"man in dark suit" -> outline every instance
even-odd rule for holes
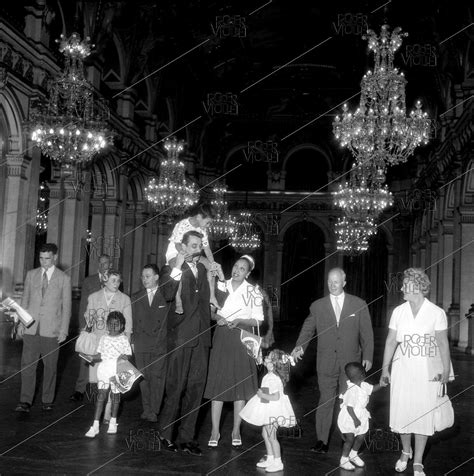
[[[156,264],[146,264],[142,270],[141,278],[144,288],[132,296],[133,333],[132,338],[136,363],[139,370],[143,373],[144,377],[140,383],[143,412],[141,418],[148,421],[156,422],[161,406],[165,389],[166,375],[167,324],[171,303],[175,297],[179,282],[181,278],[181,268],[184,262],[184,252],[177,255],[175,267],[169,274],[164,269],[161,278]]]
[[[23,334],[23,346],[21,362],[21,391],[20,402],[14,410],[20,412],[29,412],[35,392],[37,364],[41,357],[44,366],[43,377],[42,402],[44,411],[52,411],[55,393],[59,347],[67,338],[71,313],[71,280],[65,273],[56,267],[58,249],[56,245],[51,243],[46,243],[41,246],[39,254],[40,267],[29,271],[26,276],[24,290],[21,303],[22,307],[28,311],[36,321],[26,329],[21,325],[20,333]]]
[[[163,408],[159,418],[162,431],[163,441],[171,443],[175,424],[178,428],[177,441],[182,451],[192,455],[201,456],[201,452],[194,438],[199,407],[201,403],[207,375],[209,348],[211,344],[210,327],[210,306],[209,302],[210,294],[206,268],[199,261],[202,248],[202,235],[195,231],[189,231],[183,235],[183,250],[186,254],[186,260],[182,267],[182,286],[181,297],[183,305],[184,314],[170,313],[168,332],[168,368],[166,388],[166,396]],[[174,445],[170,447],[165,445],[166,449],[176,448]]]
[[[80,301],[78,314],[79,330],[85,329],[86,324],[84,315],[87,307],[88,297],[93,293],[100,290],[104,281],[107,279],[107,274],[113,264],[109,255],[104,254],[99,257],[98,273],[85,278],[82,284]],[[76,382],[74,392],[69,399],[77,402],[82,401],[89,381],[89,367],[86,361],[79,359],[79,375]]]
[[[355,296],[344,293],[346,275],[341,268],[334,268],[328,272],[328,283],[329,295],[312,303],[310,307],[310,314],[306,319],[300,332],[295,348],[292,353],[296,361],[301,359],[308,344],[313,337],[316,330],[318,339],[317,348],[317,372],[320,397],[316,413],[316,428],[317,440],[316,444],[311,450],[320,453],[326,453],[328,449],[329,436],[333,417],[333,413],[336,396],[346,390],[346,376],[344,370],[345,365],[349,362],[361,362],[367,372],[372,367],[373,349],[373,333],[370,315],[365,301]]]

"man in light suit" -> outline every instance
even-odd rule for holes
[[[98,273],[85,278],[82,284],[81,291],[81,297],[79,307],[78,319],[79,323],[79,331],[83,330],[86,325],[84,315],[87,307],[88,297],[93,293],[102,289],[103,283],[107,278],[107,274],[111,267],[112,263],[109,255],[104,254],[99,257]],[[83,400],[84,395],[89,379],[89,366],[87,362],[82,359],[79,359],[79,375],[76,382],[74,393],[70,396],[70,400],[78,402]]]
[[[313,338],[315,331],[318,338],[317,349],[317,371],[320,396],[316,412],[316,428],[317,440],[316,445],[310,450],[320,453],[326,453],[328,449],[329,436],[333,417],[333,413],[336,396],[346,390],[346,376],[344,370],[345,365],[349,362],[361,362],[367,372],[372,366],[374,342],[370,315],[365,301],[355,296],[344,293],[344,287],[346,283],[346,276],[342,268],[334,268],[328,272],[328,283],[329,295],[312,303],[310,307],[310,314],[306,319],[300,332],[295,348],[292,353],[296,361],[301,359],[308,344]]]
[[[176,261],[174,273],[170,274],[162,271],[161,276],[156,264],[146,264],[142,270],[141,278],[144,288],[136,293],[132,297],[133,339],[135,359],[138,368],[144,376],[140,383],[141,396],[143,411],[141,418],[148,421],[156,422],[161,406],[165,389],[166,376],[167,328],[171,304],[175,297],[181,277],[181,267],[184,261],[184,253],[179,253]]]
[[[21,393],[20,402],[14,410],[20,412],[29,412],[34,396],[36,381],[36,375],[37,363],[41,357],[44,365],[42,398],[43,410],[52,411],[55,393],[59,345],[65,341],[68,334],[71,311],[71,282],[69,277],[56,267],[58,249],[55,244],[48,243],[41,246],[39,254],[39,259],[41,267],[28,271],[25,281],[24,291],[21,304],[32,316],[35,320],[34,324],[27,328],[20,329],[23,334],[23,347],[21,363]]]

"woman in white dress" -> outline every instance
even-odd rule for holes
[[[400,434],[403,448],[402,453],[395,466],[396,471],[401,472],[406,469],[408,462],[413,456],[410,437],[414,434],[415,446],[413,467],[415,476],[424,476],[422,460],[428,437],[434,434],[434,412],[440,383],[447,383],[450,376],[450,355],[447,334],[447,319],[444,310],[432,303],[425,297],[429,293],[430,281],[422,269],[410,268],[404,271],[404,281],[401,289],[405,303],[395,308],[390,319],[389,330],[385,346],[381,382],[391,383],[390,400],[390,426],[392,431]],[[390,362],[393,365],[389,373]]]
[[[234,403],[234,421],[232,433],[232,446],[236,448],[242,445],[240,432],[241,418],[239,414],[246,402],[257,392],[258,384],[256,363],[253,358],[249,356],[240,339],[241,329],[252,332],[252,328],[260,325],[263,321],[263,296],[257,288],[249,283],[246,279],[255,266],[253,258],[245,254],[235,262],[232,271],[232,278],[226,281],[221,268],[218,269],[219,284],[218,289],[225,299],[224,304],[213,319],[217,320],[217,326],[215,330],[210,357],[208,375],[204,398],[212,400],[211,407],[212,426],[211,435],[208,446],[217,448],[220,436],[219,429],[223,402],[230,401]]]

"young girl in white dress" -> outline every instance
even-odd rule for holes
[[[262,380],[261,386],[256,395],[251,398],[240,413],[241,418],[255,426],[262,426],[262,434],[266,448],[266,455],[255,465],[260,468],[265,468],[266,472],[275,472],[283,470],[284,466],[281,457],[280,445],[277,438],[278,427],[292,427],[296,425],[296,418],[288,396],[284,394],[284,385],[289,381],[290,364],[294,365],[293,358],[280,350],[275,349],[266,356],[264,363],[268,371]]]
[[[107,318],[107,334],[100,338],[96,354],[91,356],[85,356],[89,362],[99,362],[97,369],[98,389],[98,393],[93,424],[85,436],[91,438],[95,437],[99,432],[99,422],[110,387],[112,404],[110,420],[107,433],[113,434],[117,433],[117,423],[116,419],[120,402],[120,393],[116,386],[110,379],[117,374],[117,362],[121,359],[127,360],[132,354],[132,350],[128,338],[124,333],[125,329],[125,318],[121,312],[115,311],[111,311]]]
[[[339,397],[342,398],[341,409],[338,416],[337,424],[343,436],[344,442],[342,454],[340,461],[340,468],[347,470],[353,470],[357,467],[365,467],[364,461],[358,456],[358,452],[364,440],[364,435],[368,432],[370,414],[366,407],[369,401],[370,395],[385,385],[378,384],[374,385],[369,384],[364,381],[366,376],[364,368],[359,362],[350,362],[345,367],[345,372],[348,379],[346,392]]]
[[[173,267],[178,254],[182,249],[182,241],[184,234],[190,231],[197,231],[203,235],[202,242],[203,249],[206,257],[200,258],[200,262],[204,265],[209,273],[208,278],[210,285],[210,303],[219,308],[217,301],[215,297],[214,286],[215,272],[217,269],[210,246],[207,231],[215,216],[214,208],[209,204],[199,203],[189,210],[189,216],[176,224],[169,239],[169,243],[166,253],[166,264]],[[183,310],[181,298],[181,284],[180,282],[175,299],[175,312],[179,314],[183,314]]]

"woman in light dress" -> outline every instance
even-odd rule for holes
[[[444,310],[432,303],[425,296],[429,293],[430,282],[423,270],[415,268],[405,269],[402,290],[405,303],[395,308],[390,319],[388,335],[385,346],[381,382],[391,383],[390,396],[390,426],[392,431],[400,434],[403,447],[402,453],[395,466],[396,471],[403,472],[406,468],[409,460],[414,457],[413,468],[415,476],[424,476],[423,455],[427,440],[434,432],[434,415],[440,383],[447,383],[452,372],[447,334],[447,318]],[[413,433],[415,442],[413,455],[411,442]],[[391,374],[388,370],[392,363]]]

